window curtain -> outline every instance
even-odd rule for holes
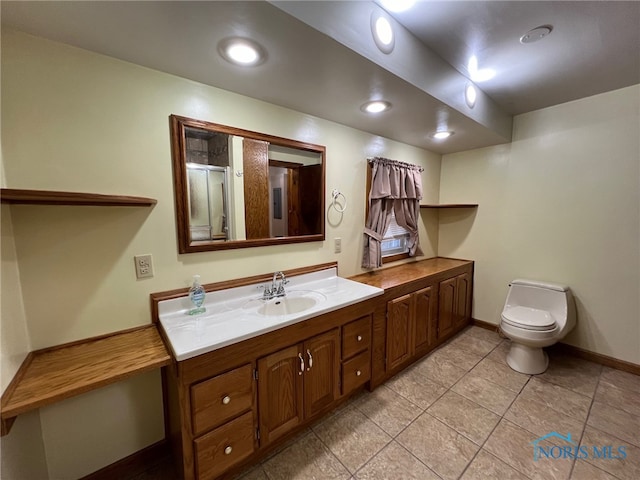
[[[423,167],[380,157],[376,157],[368,160],[372,167],[372,174],[371,189],[369,193],[369,211],[364,230],[364,246],[362,268],[377,268],[382,266],[381,243],[390,223],[392,210],[394,212],[397,224],[407,230],[410,235],[408,240],[409,256],[423,255],[419,245],[418,232],[419,204],[422,197],[421,174]]]

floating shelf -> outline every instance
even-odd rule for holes
[[[424,204],[419,206],[422,209],[440,209],[461,208],[477,208],[479,204]]]
[[[168,365],[171,361],[171,357],[155,325],[150,325],[36,351],[30,352],[1,398],[1,410],[2,436],[8,433],[17,415],[108,385],[133,375]]]
[[[30,190],[2,188],[0,191],[0,198],[2,203],[17,204],[56,205],[106,206],[152,206],[156,204],[157,200],[150,198],[130,196],[114,195],[107,195],[90,193],[68,192],[37,190]]]

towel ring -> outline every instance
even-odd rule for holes
[[[347,204],[347,200],[344,194],[343,194],[339,191],[335,189],[332,192],[333,203],[332,201],[332,203],[334,207],[338,212],[342,213],[346,210]],[[341,196],[343,198],[344,202],[342,209],[338,207],[339,203],[337,203],[337,199]]]

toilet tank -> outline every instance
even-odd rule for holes
[[[563,323],[567,316],[568,310],[571,300],[571,293],[569,287],[562,285],[531,280],[517,279],[511,282],[505,305],[505,310],[515,306],[520,306],[543,310],[550,312],[556,321]]]

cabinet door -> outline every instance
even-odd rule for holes
[[[412,354],[412,333],[411,329],[412,321],[411,315],[412,307],[411,295],[406,295],[387,302],[387,343],[386,347],[387,355],[386,357],[387,361],[386,370],[388,371],[393,369],[405,362]]]
[[[307,340],[304,344],[305,371],[304,380],[305,416],[309,417],[320,411],[335,401],[339,394],[339,330],[335,329]]]
[[[414,293],[415,323],[415,351],[418,353],[423,353],[431,349],[435,344],[437,323],[436,315],[437,313],[435,308],[437,304],[434,294],[434,287],[429,286]]]
[[[469,273],[465,273],[456,277],[456,308],[454,321],[456,329],[460,328],[470,321],[471,313],[471,277]]]
[[[453,331],[454,327],[456,307],[456,277],[441,281],[439,286],[438,319],[438,338],[445,337]]]
[[[247,240],[268,238],[270,234],[269,225],[269,177],[268,142],[247,138],[243,138],[243,171],[246,236]]]
[[[303,421],[303,372],[302,363],[304,358],[302,354],[302,345],[298,344],[281,350],[258,360],[258,382],[260,429],[262,446],[281,436]]]

